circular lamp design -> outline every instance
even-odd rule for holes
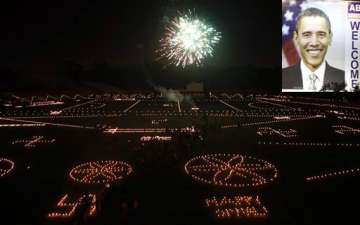
[[[209,154],[211,155],[206,155],[195,157],[188,161],[185,165],[185,170],[193,179],[203,183],[205,183],[217,186],[241,188],[242,187],[252,187],[264,185],[274,180],[277,176],[277,170],[275,166],[263,160],[237,154]]]
[[[81,164],[75,167],[70,171],[69,175],[71,179],[79,183],[88,184],[102,184],[111,183],[122,179],[131,174],[133,170],[131,166],[125,162],[119,161],[105,160],[107,161],[101,161],[89,162]]]

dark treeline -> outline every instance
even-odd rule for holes
[[[225,68],[213,67],[191,68],[176,68],[172,66],[165,68],[161,65],[156,64],[148,65],[111,65],[107,63],[100,63],[84,66],[73,61],[66,61],[56,64],[53,73],[46,72],[36,73],[27,71],[25,68],[13,68],[10,66],[4,66],[0,67],[1,80],[0,87],[2,91],[26,91],[56,89],[61,90],[65,90],[77,88],[91,88],[104,89],[104,91],[112,91],[105,89],[132,90],[152,90],[158,86],[169,88],[177,88],[182,89],[189,83],[193,81],[198,82],[203,82],[206,89],[211,90],[255,90],[272,91],[277,92],[281,90],[281,73],[280,68],[259,68],[254,66],[230,67]]]

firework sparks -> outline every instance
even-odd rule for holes
[[[164,37],[160,41],[160,47],[157,52],[160,54],[160,58],[165,58],[172,64],[184,67],[188,65],[193,65],[200,66],[205,58],[212,56],[214,47],[220,40],[221,36],[220,32],[217,32],[212,26],[207,24],[199,19],[189,10],[188,14],[181,14],[172,20],[166,25]]]

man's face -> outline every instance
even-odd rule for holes
[[[319,67],[323,61],[327,51],[329,45],[331,44],[332,34],[329,33],[329,28],[327,23],[325,19],[321,17],[317,16],[312,16],[308,17],[303,17],[299,24],[298,31],[294,33],[294,39],[298,46],[304,63],[311,71],[315,71]]]

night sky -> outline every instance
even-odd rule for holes
[[[250,1],[228,0],[216,1],[212,0],[204,1],[174,1],[136,1],[98,1],[94,2],[77,0],[79,1],[9,1],[1,7],[1,55],[3,63],[20,64],[47,65],[58,60],[71,59],[84,64],[104,61],[116,64],[140,64],[142,60],[142,47],[152,61],[151,52],[156,45],[160,34],[161,19],[165,8],[194,8],[199,15],[204,17],[218,30],[222,32],[222,39],[216,50],[213,64],[220,66],[244,65],[249,64],[262,66],[280,65],[280,27],[281,23],[280,4],[273,1]]]

